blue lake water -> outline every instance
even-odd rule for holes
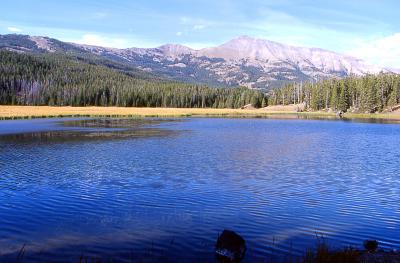
[[[376,238],[385,249],[400,249],[400,125],[314,120],[218,119],[194,118],[178,120],[153,120],[149,123],[137,120],[126,121],[94,120],[76,121],[69,119],[57,119],[0,121],[0,262],[18,261],[27,262],[78,262],[83,258],[109,260],[117,262],[215,262],[214,247],[218,233],[225,229],[234,230],[245,238],[248,249],[244,262],[272,262],[279,258],[283,260],[302,256],[308,248],[316,247],[317,237],[323,237],[333,249],[348,246],[360,247],[365,239]]]

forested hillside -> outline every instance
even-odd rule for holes
[[[371,113],[386,110],[400,103],[400,75],[389,73],[382,73],[377,75],[368,75],[361,77],[351,76],[344,79],[333,79],[321,81],[316,83],[310,82],[302,84],[301,83],[291,84],[279,89],[274,89],[269,95],[268,104],[272,105],[305,103],[307,108],[312,110],[331,109],[335,111],[339,111],[366,112]]]
[[[102,66],[108,61],[101,61],[101,63],[95,63],[91,60],[80,59],[66,55],[46,53],[42,54],[23,54],[6,51],[0,51],[0,103],[8,105],[36,105],[109,106],[160,107],[190,107],[237,108],[250,103],[257,107],[266,105],[266,99],[263,93],[243,88],[212,88],[207,86],[186,84],[158,79],[151,79],[133,74],[129,69],[125,70],[117,64],[106,67]]]

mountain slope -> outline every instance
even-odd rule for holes
[[[282,86],[288,83],[348,76],[352,74],[362,75],[388,70],[369,65],[359,59],[316,48],[295,47],[266,40],[252,38],[245,36],[234,39],[220,46],[198,50],[194,50],[181,45],[170,44],[161,46],[157,48],[138,48],[118,49],[66,43],[50,38],[13,35],[0,36],[0,48],[5,48],[9,50],[37,52],[63,52],[85,56],[93,55],[125,66],[153,73],[157,75],[181,81],[222,86],[246,86],[250,88],[261,88],[265,89]]]
[[[5,50],[18,53],[43,54],[54,54],[61,55],[67,58],[79,61],[87,64],[103,66],[110,68],[140,79],[151,80],[171,80],[144,71],[124,61],[113,60],[102,57],[73,44],[46,37],[10,34],[11,35],[0,35],[0,50]]]
[[[135,77],[129,74],[100,65],[93,65],[66,55],[62,53],[24,54],[7,51],[0,51],[0,105],[33,105],[84,106],[163,107],[196,108],[238,108],[250,103],[257,107],[265,105],[265,96],[262,92],[243,88],[214,88],[205,86],[166,81],[147,80]]]

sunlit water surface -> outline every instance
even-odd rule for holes
[[[121,262],[215,262],[213,251],[218,233],[224,229],[232,229],[246,238],[248,250],[244,262],[271,262],[300,257],[317,243],[316,236],[323,237],[330,246],[338,248],[345,246],[360,247],[364,239],[378,239],[384,248],[393,249],[400,247],[400,125],[311,120],[219,119],[200,118],[177,120],[93,120],[49,119],[0,122],[0,261],[45,262],[74,262],[96,258]]]

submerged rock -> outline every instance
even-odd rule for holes
[[[215,252],[217,256],[221,262],[239,262],[244,256],[246,251],[246,247],[245,240],[241,236],[234,232],[229,230],[224,230],[221,235],[219,235],[216,245],[216,249]]]
[[[364,248],[369,252],[375,252],[378,248],[378,241],[374,240],[365,240],[364,243]]]

